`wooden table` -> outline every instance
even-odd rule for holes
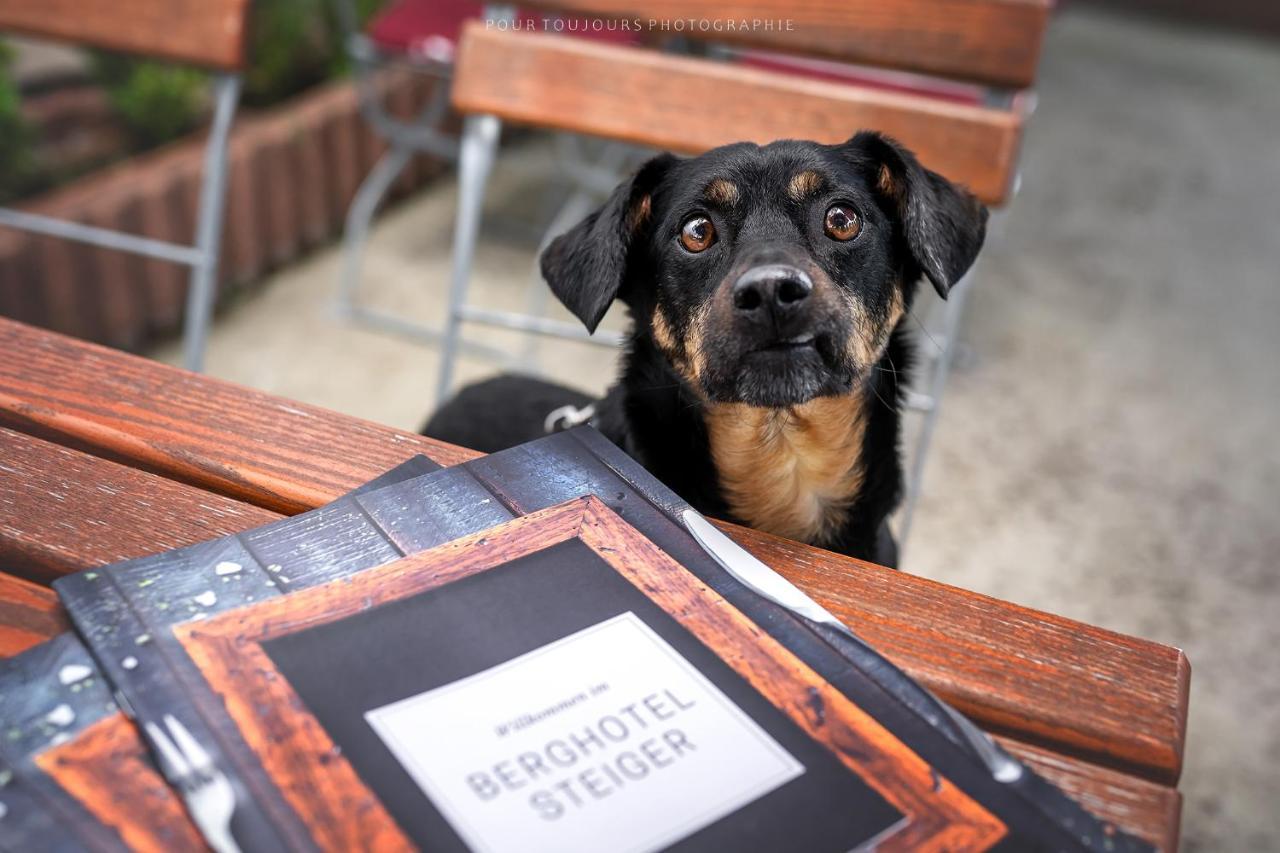
[[[12,655],[68,627],[48,583],[62,574],[180,546],[252,527],[323,504],[418,453],[447,466],[474,457],[468,450],[184,371],[0,319],[0,657]],[[1177,848],[1181,799],[1176,787],[1182,765],[1190,670],[1183,652],[726,524],[726,533],[795,582],[910,673],[995,734],[1007,748],[1101,816],[1169,851]]]

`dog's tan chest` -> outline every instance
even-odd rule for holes
[[[800,406],[783,409],[767,409],[738,404],[712,404],[705,412],[711,450],[724,497],[734,515],[755,528],[802,541],[820,544],[839,529],[863,482],[860,454],[865,428],[863,401],[852,395],[816,399]]]

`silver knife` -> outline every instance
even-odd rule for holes
[[[1023,774],[1023,767],[968,719],[913,680],[868,645],[836,617],[768,566],[745,550],[693,509],[684,509],[681,514],[684,524],[699,545],[735,579],[758,594],[799,616],[832,629],[858,646],[860,651],[875,656],[895,677],[890,679],[876,678],[875,672],[864,672],[886,690],[911,707],[917,707],[922,702],[936,711],[936,715],[950,721],[954,730],[934,722],[946,734],[961,746],[969,746],[998,781],[1008,783],[1017,781]]]

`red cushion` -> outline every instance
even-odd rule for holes
[[[399,0],[384,8],[368,23],[367,34],[380,48],[390,51],[403,52],[450,64],[454,57],[458,36],[464,20],[481,17],[483,4],[474,0]]]
[[[482,18],[484,4],[473,0],[398,0],[387,7],[372,19],[367,28],[367,34],[382,50],[405,53],[444,63],[453,63],[462,26],[465,21]],[[598,20],[561,19],[559,27],[545,28],[549,32],[613,43],[634,43],[638,38],[636,33],[620,29],[618,24]],[[516,23],[520,29],[543,31],[546,15],[522,10],[518,13]]]

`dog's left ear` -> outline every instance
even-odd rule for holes
[[[605,203],[581,222],[551,242],[540,258],[540,265],[543,276],[558,299],[593,333],[622,287],[626,276],[627,257],[636,236],[647,228],[651,215],[651,193],[666,171],[677,159],[671,154],[662,154],[646,162],[632,178],[620,184]]]
[[[970,192],[920,165],[913,154],[894,140],[877,132],[863,131],[844,144],[846,151],[859,165],[870,168],[869,176],[875,190],[889,201],[891,210],[896,210],[911,254],[943,299],[972,265],[984,241],[988,210]]]

